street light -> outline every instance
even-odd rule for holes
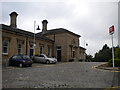
[[[35,33],[36,21],[34,21],[34,51],[33,55],[35,55],[35,45],[36,47],[35,40]],[[38,26],[36,30],[40,30],[39,25]]]

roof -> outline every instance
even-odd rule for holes
[[[55,29],[47,30],[47,31],[44,35],[59,34],[62,33],[69,33],[78,37],[82,37],[81,36],[70,31],[66,29],[62,28],[57,28]],[[36,34],[38,35],[42,33],[42,32],[38,33]]]
[[[85,48],[80,46],[79,48],[85,50],[87,49]]]
[[[0,28],[4,31],[8,31],[16,34],[23,35],[27,36],[34,37],[34,33],[20,29],[19,28],[15,28],[8,26],[9,25],[0,24]],[[37,39],[48,40],[46,41],[54,42],[54,41],[46,37],[41,34],[40,34],[36,36]]]

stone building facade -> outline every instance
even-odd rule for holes
[[[35,54],[39,54],[43,53],[51,57],[55,57],[59,60],[57,61],[69,61],[71,59],[78,60],[82,57],[80,53],[81,48],[83,51],[84,49],[84,54],[85,53],[85,49],[82,48],[79,45],[79,39],[81,36],[63,28],[59,28],[50,30],[47,30],[47,25],[48,21],[47,20],[43,20],[42,23],[42,32],[35,34]],[[10,25],[8,25],[0,24],[1,29],[2,33],[2,57],[3,59],[7,59],[11,57],[12,55],[19,54],[25,54],[31,56],[33,56],[34,48],[34,33],[30,32],[20,29],[17,28],[17,18],[18,14],[16,12],[12,12],[10,15]]]

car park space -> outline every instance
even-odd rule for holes
[[[48,67],[50,65],[51,67],[51,64],[57,64],[58,63],[56,58],[48,57],[47,55],[43,54],[32,56],[31,59],[28,55],[18,54],[19,55],[14,55],[5,61],[5,65],[2,65],[2,67],[7,69],[8,68],[19,68],[20,67],[21,68],[26,67],[24,68],[28,67],[26,68],[33,66],[34,67],[35,66],[39,67],[47,65]]]
[[[55,58],[48,57],[48,56],[44,54],[39,54],[41,55],[34,55],[32,58],[33,62],[44,63],[48,64],[52,63],[56,64],[57,63],[57,59]]]
[[[23,55],[19,54],[20,55],[13,55],[9,60],[9,66],[17,66],[22,67],[27,66],[31,67],[33,63],[32,59],[27,55]]]

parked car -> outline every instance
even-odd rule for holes
[[[28,66],[32,66],[33,61],[32,60],[28,55],[13,55],[9,60],[9,66],[17,66],[21,67]]]
[[[37,62],[49,64],[52,63],[57,63],[57,59],[55,58],[51,58],[44,54],[39,54],[41,55],[37,55],[33,56],[33,62]]]

